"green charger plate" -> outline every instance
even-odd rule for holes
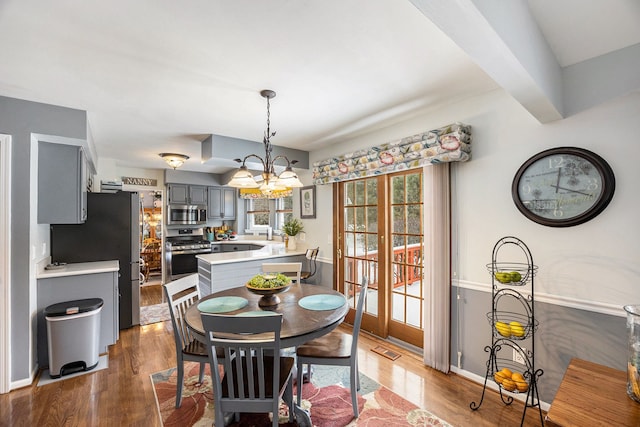
[[[305,297],[299,300],[298,304],[302,307],[309,310],[319,311],[326,310],[331,310],[336,309],[342,306],[346,303],[346,299],[341,295],[329,294],[319,294]]]
[[[248,304],[248,300],[244,298],[235,296],[227,296],[223,297],[219,297],[206,300],[199,303],[197,307],[201,312],[212,313],[224,313],[238,310],[244,307]]]

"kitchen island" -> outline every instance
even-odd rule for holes
[[[198,264],[199,284],[202,296],[208,295],[214,292],[242,286],[255,275],[261,272],[262,263],[269,262],[275,263],[284,262],[304,262],[306,250],[286,250],[284,243],[269,241],[252,241],[240,240],[232,243],[250,244],[255,247],[260,245],[260,249],[213,253],[197,255]]]

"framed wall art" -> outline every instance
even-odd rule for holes
[[[300,215],[302,219],[316,218],[316,190],[315,186],[308,186],[300,188]]]

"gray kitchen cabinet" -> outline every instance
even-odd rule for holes
[[[38,224],[77,224],[85,222],[87,215],[87,166],[84,152],[81,146],[52,143],[40,141],[38,145]]]
[[[212,243],[211,247],[213,253],[230,252],[242,251],[257,250],[262,249],[263,245],[254,244],[246,243],[241,243],[221,242],[219,243]]]
[[[222,247],[222,252],[226,252],[247,251],[252,250],[261,249],[262,247],[258,245],[249,244],[245,243],[241,243],[237,244],[233,243],[225,243],[221,245]]]
[[[168,194],[168,203],[171,204],[196,205],[207,205],[207,187],[205,186],[182,184],[167,184]]]
[[[106,353],[109,345],[115,344],[119,337],[119,308],[118,285],[118,271],[44,278],[37,279],[37,344],[38,364],[42,367],[48,365],[48,342],[46,322],[43,310],[50,305],[62,302],[92,298],[100,298],[104,301],[100,316],[100,328],[99,353]]]
[[[207,213],[208,219],[227,220],[235,220],[236,218],[237,193],[235,188],[227,187],[208,187],[208,209]]]

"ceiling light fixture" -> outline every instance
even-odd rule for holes
[[[279,155],[272,158],[272,146],[270,138],[275,136],[276,132],[271,132],[270,127],[270,99],[276,96],[275,92],[271,90],[261,90],[260,95],[267,99],[267,127],[264,135],[263,142],[265,149],[265,154],[264,158],[254,154],[250,154],[242,159],[233,159],[237,162],[242,164],[233,176],[231,180],[227,185],[232,187],[241,188],[259,188],[262,194],[268,195],[277,190],[282,190],[295,187],[303,187],[302,183],[299,179],[297,175],[292,169],[292,165],[298,162],[297,160],[289,160],[285,155]],[[248,169],[246,165],[246,160],[252,157],[258,159],[262,163],[263,169],[261,176],[256,179]],[[274,164],[279,159],[286,161],[286,169],[276,176]]]
[[[158,155],[165,160],[169,166],[171,166],[174,170],[183,165],[183,163],[190,157],[182,154],[170,153],[161,153]]]

